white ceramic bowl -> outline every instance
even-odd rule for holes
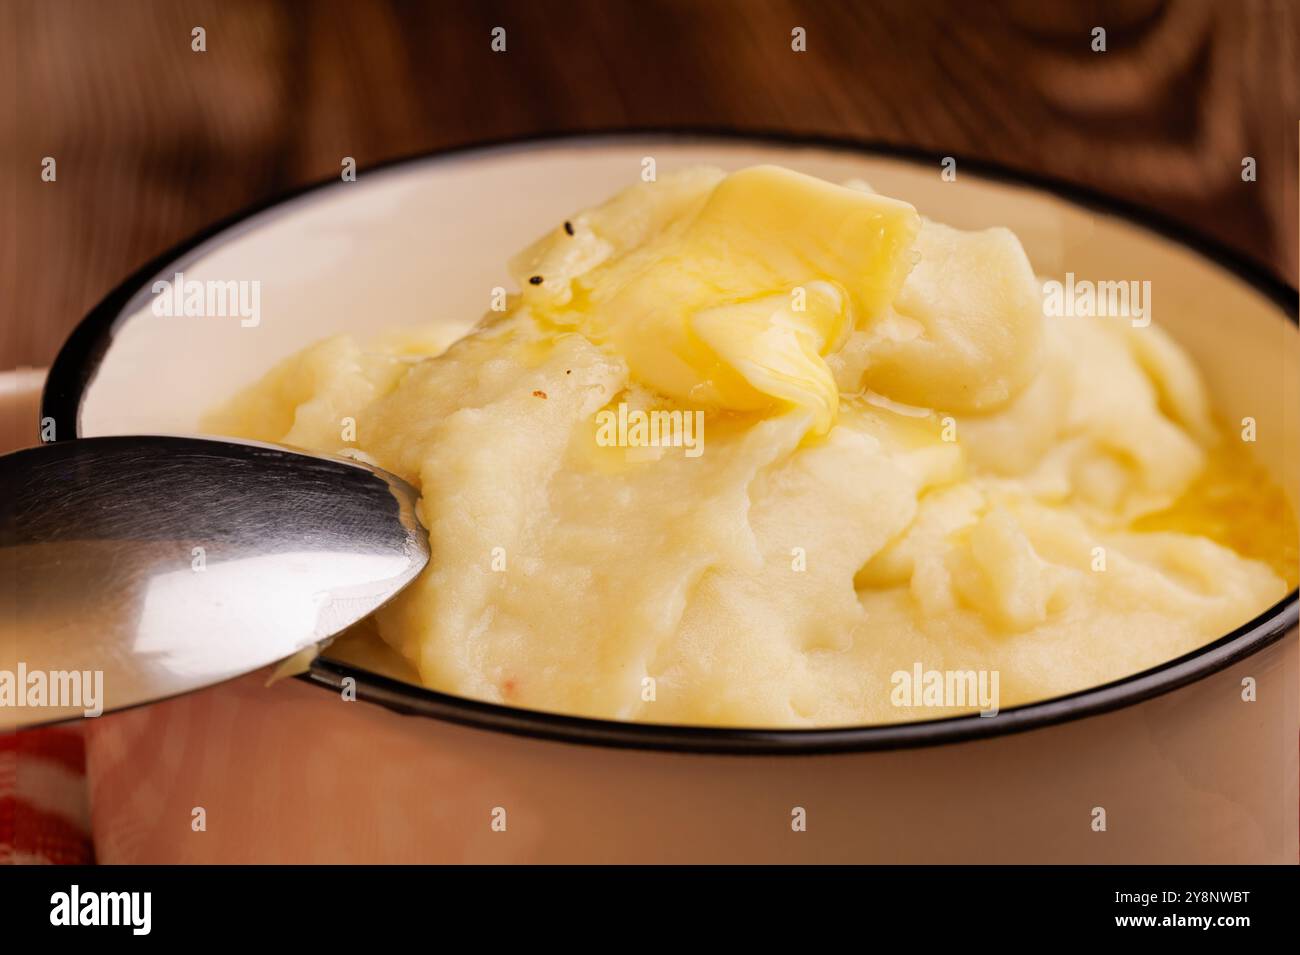
[[[267,686],[256,676],[89,723],[88,757],[97,852],[101,861],[905,861],[1295,862],[1297,857],[1297,604],[1294,592],[1276,608],[1193,654],[1105,687],[1000,713],[898,726],[784,732],[638,726],[555,716],[462,700],[404,684],[396,664],[319,661],[308,678]],[[60,434],[195,433],[200,414],[306,343],[337,331],[367,332],[438,319],[465,328],[484,311],[492,286],[507,285],[503,259],[567,215],[633,181],[651,156],[660,172],[703,161],[728,168],[773,161],[836,181],[857,177],[959,228],[1007,225],[1020,236],[1039,273],[1152,280],[1155,317],[1197,359],[1225,416],[1258,420],[1260,460],[1293,495],[1299,483],[1300,337],[1292,320],[1296,295],[1224,254],[1045,183],[1017,181],[960,161],[956,182],[942,180],[937,157],[820,141],[636,134],[541,141],[451,152],[363,172],[357,182],[327,184],[220,227],[140,270],[86,319],[55,362],[44,400]],[[187,278],[261,281],[261,323],[243,328],[237,319],[158,317],[149,311],[152,282],[181,270]],[[363,702],[344,702],[332,687],[347,675],[358,680]],[[1259,685],[1256,703],[1240,698],[1246,676]],[[799,808],[806,812],[806,832],[790,825]],[[1095,829],[1096,808],[1105,809],[1106,830]],[[190,824],[201,806],[207,830]]]

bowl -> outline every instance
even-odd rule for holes
[[[1299,704],[1296,592],[1266,612],[1192,653],[1120,681],[998,713],[883,726],[780,731],[649,725],[567,717],[463,699],[418,687],[392,653],[332,647],[302,677],[272,683],[259,673],[183,697],[88,721],[87,755],[97,856],[103,862],[758,862],[1296,862]],[[572,212],[635,180],[651,158],[659,172],[701,162],[732,168],[770,161],[836,181],[857,177],[958,228],[1006,225],[1018,234],[1039,273],[1151,280],[1156,320],[1194,356],[1227,420],[1254,417],[1260,435],[1257,459],[1296,501],[1300,478],[1300,336],[1295,327],[1296,293],[1230,254],[1135,210],[1058,184],[958,159],[956,179],[942,177],[940,156],[855,142],[791,137],[635,131],[483,145],[412,158],[318,186],[225,221],[145,266],[106,298],[72,334],[49,372],[42,412],[58,437],[137,433],[198,433],[199,416],[292,352],[325,335],[440,320],[460,331],[485,311],[493,286],[507,285],[504,258]],[[193,279],[260,283],[257,319],[155,315],[155,281]]]

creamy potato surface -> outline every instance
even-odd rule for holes
[[[434,555],[424,575],[376,617],[379,631],[432,688],[475,698],[574,714],[656,722],[764,726],[842,725],[924,719],[981,707],[977,700],[901,695],[902,673],[994,674],[1000,708],[1083,689],[1176,657],[1228,632],[1286,595],[1290,533],[1248,555],[1196,503],[1235,495],[1271,519],[1290,512],[1219,433],[1194,365],[1160,329],[1115,318],[1045,318],[1040,284],[1016,236],[1002,228],[966,233],[923,218],[909,204],[769,166],[728,174],[700,167],[639,184],[559,225],[510,263],[520,293],[445,351],[436,326],[365,342],[333,337],[286,361],[205,423],[210,431],[359,455],[417,484]]]

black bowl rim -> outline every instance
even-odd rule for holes
[[[565,743],[674,752],[732,755],[806,755],[900,749],[956,743],[1030,730],[1108,712],[1165,694],[1223,669],[1281,639],[1300,620],[1300,592],[1293,591],[1271,608],[1214,642],[1137,674],[1067,695],[1003,710],[995,718],[970,715],[907,723],[813,729],[759,729],[622,722],[522,709],[459,697],[384,677],[337,661],[318,658],[300,678],[337,690],[346,678],[354,681],[356,697],[398,712],[432,718],[476,728]],[[213,224],[147,262],[113,290],[76,325],[51,366],[42,397],[42,418],[74,422],[79,437],[81,403],[123,319],[123,309],[151,279],[204,243],[259,214],[341,182],[335,176],[261,201]],[[360,169],[358,175],[436,160],[448,160],[508,149],[635,140],[680,143],[709,141],[836,150],[937,166],[950,153],[860,138],[759,128],[695,127],[628,127],[566,131],[472,142],[398,157]],[[994,161],[959,157],[960,169],[987,180],[1032,188],[1095,212],[1119,217],[1200,254],[1277,303],[1292,324],[1297,323],[1298,293],[1245,256],[1149,209],[1052,177],[1020,171]]]

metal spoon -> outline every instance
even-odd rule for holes
[[[49,444],[0,457],[0,731],[148,703],[245,674],[320,644],[383,604],[416,576],[428,561],[428,540],[414,512],[418,493],[401,479],[369,465],[261,444],[157,436],[92,438]]]

